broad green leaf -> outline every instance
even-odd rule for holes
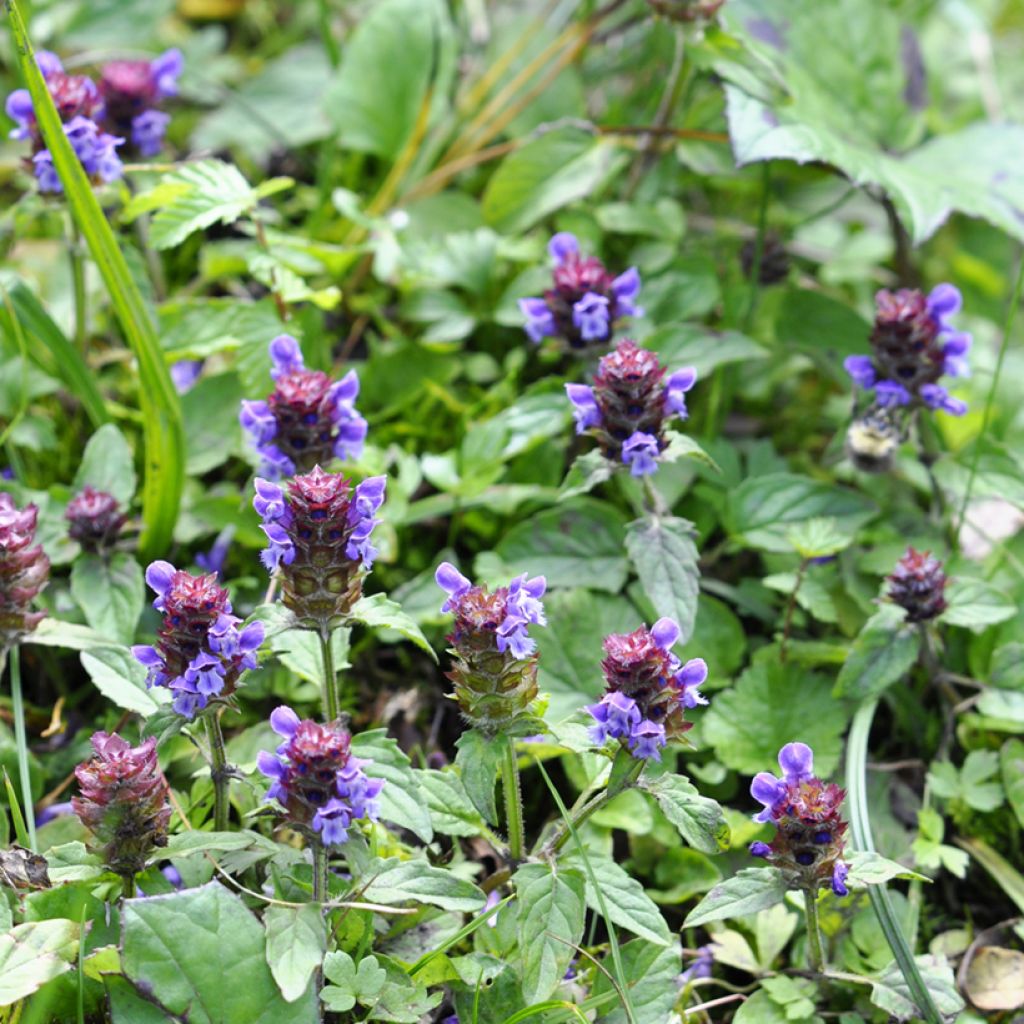
[[[498,813],[495,798],[495,787],[503,756],[503,742],[498,738],[488,738],[477,729],[469,729],[460,736],[456,743],[457,751],[455,763],[460,773],[464,789],[472,803],[487,822],[497,825]]]
[[[55,919],[21,924],[0,937],[0,1006],[9,1006],[29,996],[47,982],[69,970],[78,945],[79,924],[68,920]]]
[[[952,625],[964,627],[980,633],[985,627],[1011,619],[1017,612],[1017,605],[996,587],[980,579],[965,577],[954,577],[946,590],[947,607],[940,617],[940,621]]]
[[[482,212],[488,224],[505,233],[523,232],[543,218],[572,202],[590,195],[613,173],[624,159],[615,142],[606,138],[598,138],[574,128],[552,130],[507,156],[490,179],[482,200]]]
[[[832,556],[850,546],[854,539],[854,532],[843,530],[835,519],[827,517],[806,520],[791,527],[785,535],[795,551],[804,559],[815,559]]]
[[[920,647],[920,637],[913,625],[905,622],[905,613],[895,605],[884,605],[866,623],[855,640],[849,654],[838,675],[834,692],[836,696],[848,698],[858,702],[878,696],[905,675],[916,661]]]
[[[774,552],[788,552],[793,549],[786,533],[796,524],[818,517],[833,517],[844,531],[853,532],[876,514],[876,505],[861,494],[803,476],[781,472],[749,477],[729,494],[725,522],[730,534],[754,547]]]
[[[647,894],[642,885],[623,868],[610,858],[588,848],[587,857],[611,920],[617,926],[627,929],[636,935],[656,944],[667,945],[670,941],[670,933],[660,910]],[[586,903],[593,912],[602,913],[600,899],[578,853],[573,853],[560,859],[560,863],[576,868],[584,875]]]
[[[962,767],[958,770],[950,761],[934,762],[928,774],[928,781],[934,794],[945,800],[961,801],[976,810],[984,812],[992,811],[999,807],[1003,801],[1002,786],[996,777],[1000,769],[998,752],[990,750],[974,750],[967,754]]]
[[[242,387],[236,374],[230,373],[201,378],[180,400],[185,421],[187,456],[187,469],[190,475],[202,475],[221,465],[237,451],[241,440],[241,430],[238,420],[238,411],[243,395]]]
[[[301,679],[322,685],[324,673],[319,637],[314,631],[291,628],[287,628],[274,632],[272,625],[268,630],[270,648],[287,668]],[[350,629],[344,627],[331,631],[331,645],[335,670],[340,673],[351,666],[348,657],[349,651]],[[275,614],[271,617],[265,618],[264,622],[283,624],[285,620]],[[261,610],[257,613],[262,617],[265,610]]]
[[[712,888],[687,917],[684,923],[684,927],[694,927],[716,921],[752,914],[782,902],[786,895],[787,889],[780,872],[770,867],[742,869],[735,875]]]
[[[351,618],[373,629],[393,630],[414,643],[437,661],[437,655],[415,621],[403,611],[400,605],[383,594],[375,594],[360,599],[352,609],[350,614]]]
[[[351,1009],[357,1001],[365,1005],[371,1005],[377,1000],[388,980],[388,971],[380,967],[377,958],[373,956],[364,957],[357,966],[348,953],[340,950],[329,953],[324,961],[324,976],[331,983],[322,990],[321,997],[327,1008],[335,1012],[344,1012]]]
[[[266,933],[266,961],[285,1001],[290,1003],[299,999],[309,986],[310,980],[323,959],[327,947],[325,927],[320,904],[311,903],[296,907],[271,905],[265,910],[264,925]]]
[[[610,479],[615,469],[615,465],[603,455],[599,449],[594,449],[577,457],[570,467],[559,489],[558,500],[562,501],[589,492],[602,483]]]
[[[48,871],[51,883],[57,885],[68,882],[93,880],[104,872],[104,867],[100,858],[95,854],[90,853],[82,842],[75,841],[51,847],[45,854],[48,865]]]
[[[869,350],[868,340],[872,325],[847,304],[817,290],[791,288],[784,293],[777,328],[778,337],[786,346],[802,350],[831,371],[836,381],[847,387],[850,379],[842,367],[843,358],[853,354],[866,354]]]
[[[372,762],[364,767],[368,776],[387,780],[379,796],[381,818],[413,831],[424,843],[429,843],[434,836],[426,797],[419,785],[418,774],[412,769],[410,760],[393,738],[388,737],[385,729],[376,729],[358,734],[352,738],[351,751],[356,757],[368,759]]]
[[[993,653],[990,670],[989,681],[993,687],[1014,690],[1024,690],[1024,643],[1012,641],[997,648]]]
[[[898,1020],[907,1020],[918,1017],[919,1011],[897,963],[894,962],[872,980],[871,998],[873,1003]],[[945,958],[940,956],[922,955],[914,958],[923,979],[941,1014],[952,1016],[964,1008],[964,1003],[958,993],[953,972]]]
[[[923,881],[928,879],[894,861],[884,857],[873,851],[852,850],[847,854],[846,859],[850,869],[848,880],[850,884],[857,887],[882,884],[895,878]]]
[[[80,655],[82,664],[94,684],[100,692],[119,707],[147,716],[158,710],[162,702],[156,694],[165,695],[167,691],[157,688],[146,690],[146,669],[141,666],[126,648],[108,646],[85,651]]]
[[[431,904],[445,910],[472,912],[479,910],[485,902],[484,894],[472,883],[458,878],[446,870],[433,867],[423,858],[402,861],[395,857],[384,860],[375,860],[366,868],[365,877],[371,880],[361,894],[366,901],[394,904],[410,901]]]
[[[743,363],[767,357],[768,352],[764,347],[738,331],[718,331],[701,324],[673,323],[660,325],[649,335],[644,338],[644,347],[658,352],[662,363],[671,370],[691,366],[697,371],[699,383],[704,381],[718,366],[739,362]]]
[[[443,80],[450,74],[446,57],[451,29],[446,8],[436,0],[383,0],[362,17],[345,45],[340,69],[324,96],[326,112],[338,130],[338,142],[346,148],[393,160],[407,143],[421,117],[424,104],[430,103],[429,90],[433,81],[440,97],[444,94]]]
[[[823,1024],[823,1019],[816,1015],[790,1015],[787,1008],[774,1001],[767,990],[762,988],[752,993],[738,1008],[732,1020],[734,1024]],[[810,1007],[813,1011],[813,1002]]]
[[[244,830],[236,832],[220,832],[202,831],[193,829],[170,836],[167,845],[160,853],[161,860],[170,857],[178,858],[206,851],[227,852],[248,849],[255,846],[264,849],[270,855],[279,851],[280,847],[271,840],[250,830]]]
[[[547,509],[518,524],[509,531],[497,546],[496,551],[511,574],[545,575],[549,589],[564,587],[586,587],[616,593],[625,584],[627,573],[627,560],[622,550],[625,534],[622,519],[611,507],[594,499],[581,497],[551,509]]]
[[[559,868],[553,863],[523,864],[512,876],[519,908],[518,925],[518,941],[523,973],[523,996],[528,1004],[548,998],[564,975],[583,934],[585,913],[583,876],[579,871]]]
[[[1024,828],[1024,742],[1012,737],[1004,743],[1000,751],[1000,760],[1001,778],[1009,803],[1020,825]]]
[[[943,843],[945,824],[938,812],[931,808],[921,808],[917,813],[919,833],[911,845],[916,864],[927,870],[937,870],[945,868],[958,878],[964,878],[969,862],[968,854],[962,850]]]
[[[85,551],[77,558],[72,567],[70,581],[71,594],[82,610],[89,625],[99,633],[123,644],[131,644],[145,600],[145,590],[142,568],[128,552],[116,551],[105,558]]]
[[[625,984],[633,1011],[632,1024],[663,1024],[672,1019],[672,1012],[678,997],[678,978],[681,968],[681,952],[677,939],[667,946],[637,939],[624,944],[620,950]],[[598,1018],[599,1024],[628,1024],[629,1020],[607,975],[615,976],[615,968],[610,956],[603,960],[604,971],[595,971],[593,997],[613,995],[607,1008]]]
[[[163,359],[150,312],[129,269],[119,243],[112,232],[90,182],[67,137],[45,81],[37,65],[28,34],[16,0],[7,5],[18,59],[30,94],[39,129],[63,185],[69,209],[97,265],[123,331],[138,362],[139,402],[143,422],[146,472],[143,489],[143,531],[140,541],[140,554],[143,562],[163,552],[170,541],[179,507],[184,480],[184,437],[178,397]]]
[[[730,829],[724,817],[721,806],[714,800],[700,795],[696,788],[685,776],[669,772],[651,778],[646,772],[640,779],[640,787],[655,797],[661,810],[677,829],[690,846],[705,853],[716,854],[728,848],[730,839]]]
[[[24,642],[43,646],[64,648],[72,650],[87,651],[100,647],[109,647],[111,642],[109,638],[98,633],[89,627],[74,623],[70,623],[51,617],[46,617]]]
[[[825,778],[838,764],[841,748],[841,738],[847,723],[847,714],[842,704],[832,696],[830,680],[794,663],[779,664],[776,650],[772,649],[743,673],[732,688],[717,693],[702,721],[706,741],[713,745],[720,760],[730,768],[748,775],[775,768],[778,751],[787,743],[796,740],[808,743],[815,751],[815,768]]]
[[[113,424],[105,424],[98,429],[87,442],[72,488],[76,493],[88,484],[97,490],[109,492],[125,508],[132,501],[137,485],[133,455],[128,442],[118,427]]]
[[[239,897],[217,881],[195,888],[163,896],[125,901],[123,908],[123,971],[137,990],[151,996],[172,1013],[199,1024],[306,1024],[315,1018],[315,997],[311,985],[304,995],[292,1003],[285,1002],[268,967],[264,929]]]
[[[484,824],[483,819],[466,794],[460,775],[456,771],[418,770],[415,775],[426,798],[433,826],[436,831],[449,835],[469,837],[480,833]]]
[[[626,536],[626,548],[644,591],[659,616],[668,616],[676,621],[681,630],[680,643],[685,644],[692,635],[696,618],[699,587],[698,553],[694,541],[694,529],[692,524],[683,519],[651,516],[629,523]]]

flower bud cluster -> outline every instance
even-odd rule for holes
[[[626,339],[600,361],[593,387],[571,383],[565,386],[572,405],[578,434],[589,433],[597,439],[605,456],[610,460],[627,464],[633,476],[656,473],[658,457],[666,446],[665,424],[672,416],[685,420],[688,414],[685,396],[697,380],[693,367],[677,370],[664,379],[666,371],[655,353],[638,347],[633,341]]]
[[[165,614],[156,645],[137,645],[132,648],[133,655],[148,671],[147,686],[165,686],[173,693],[173,709],[190,720],[213,700],[225,700],[233,694],[243,671],[258,667],[257,652],[264,639],[264,625],[257,621],[239,629],[241,620],[233,615],[227,592],[218,585],[216,573],[194,576],[163,561],[155,561],[146,570],[146,581],[158,596],[152,606]]]
[[[777,758],[784,777],[780,779],[767,772],[759,773],[752,782],[751,795],[764,807],[753,820],[772,824],[777,830],[771,843],[755,842],[749,847],[752,855],[766,859],[784,874],[789,887],[814,892],[830,886],[837,896],[847,896],[846,879],[850,868],[842,860],[847,823],[839,813],[846,792],[834,783],[826,783],[813,775],[813,751],[805,743],[795,742],[784,745]]]
[[[141,156],[152,156],[159,152],[169,117],[154,106],[161,100],[177,94],[177,79],[182,69],[182,55],[177,49],[168,51],[153,61],[115,61],[103,67],[99,86],[88,77],[66,74],[59,57],[43,50],[35,58],[61,119],[66,136],[88,176],[96,182],[109,182],[121,177],[124,168],[117,150],[127,143]],[[10,134],[12,138],[28,140],[32,143],[31,163],[41,192],[61,193],[63,189],[49,150],[44,145],[29,91],[19,88],[10,94],[6,102],[6,113],[17,124]]]
[[[291,708],[280,706],[271,714],[270,725],[284,740],[274,754],[264,751],[258,755],[257,765],[262,774],[273,781],[265,799],[276,800],[284,809],[291,825],[317,833],[325,845],[345,843],[352,822],[363,819],[376,821],[379,814],[378,798],[385,781],[368,777],[363,769],[370,761],[354,757],[350,751],[351,737],[338,721],[322,725],[310,720],[301,720]]]
[[[449,595],[440,610],[455,616],[454,628],[447,638],[454,661],[448,677],[453,683],[455,698],[466,721],[472,726],[493,735],[527,714],[530,705],[537,695],[537,646],[527,632],[529,624],[547,625],[541,600],[546,588],[546,579],[541,576],[530,579],[525,572],[506,587],[500,587],[491,592],[484,586],[475,586],[450,563],[441,563],[435,574],[436,583]]]
[[[908,622],[922,622],[930,620],[941,614],[947,606],[944,594],[948,581],[941,561],[927,552],[919,552],[910,547],[897,564],[892,574],[887,577],[888,588],[886,594],[887,599],[905,609]]]
[[[69,503],[65,512],[65,517],[69,524],[68,532],[71,539],[78,541],[84,550],[94,552],[107,550],[115,543],[127,517],[121,510],[117,499],[112,495],[86,485]]]
[[[582,257],[577,238],[569,233],[558,233],[551,240],[547,249],[555,262],[553,287],[540,298],[526,298],[519,301],[520,309],[526,317],[525,330],[531,341],[538,343],[546,336],[561,337],[573,350],[610,342],[617,324],[623,317],[643,315],[643,310],[635,304],[641,284],[637,268],[631,268],[616,277],[612,276],[597,257]]]
[[[603,744],[610,738],[625,742],[636,758],[660,760],[660,751],[668,742],[680,739],[693,725],[685,719],[686,711],[709,702],[698,690],[707,677],[707,666],[702,658],[692,659],[683,664],[671,649],[681,635],[677,622],[664,616],[650,630],[643,626],[628,634],[613,634],[606,637],[603,644],[606,656],[602,663],[607,690],[601,701],[586,708],[595,721],[590,734],[596,743]]]
[[[147,859],[154,849],[167,845],[167,830],[171,814],[168,798],[168,786],[158,765],[155,738],[151,737],[135,748],[116,734],[97,732],[92,737],[94,756],[74,769],[81,795],[72,799],[73,810],[92,833],[108,867],[119,875],[131,877],[145,868]]]
[[[45,611],[30,611],[31,603],[48,582],[50,563],[41,546],[34,545],[38,511],[36,506],[31,504],[19,510],[8,493],[0,491],[0,650],[4,650],[32,631],[45,616]]]
[[[966,357],[971,345],[971,336],[956,329],[950,320],[962,306],[961,293],[951,283],[937,285],[927,296],[917,289],[883,290],[876,294],[877,313],[871,337],[872,356],[848,356],[843,365],[856,385],[874,393],[876,403],[885,406],[921,406],[959,416],[967,411],[966,403],[951,396],[938,381],[942,376],[959,377],[968,375],[969,369]]]
[[[359,381],[354,369],[336,382],[323,372],[306,369],[298,341],[289,335],[280,335],[270,343],[271,374],[276,386],[266,400],[241,402],[240,421],[260,459],[259,472],[270,479],[278,479],[328,464],[332,458],[356,460],[361,455],[368,425],[353,406],[359,390]]]
[[[371,544],[372,529],[381,521],[375,517],[384,500],[386,477],[369,477],[354,488],[341,474],[330,474],[316,466],[310,473],[293,478],[285,487],[257,478],[254,506],[263,520],[262,528],[270,543],[261,556],[267,570],[280,572],[284,605],[294,613],[302,627],[323,632],[342,621],[362,595],[362,584],[378,552]]]

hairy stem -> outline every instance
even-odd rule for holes
[[[27,742],[20,667],[20,648],[16,645],[11,648],[9,653],[13,717],[14,721],[16,746],[18,761],[22,808],[28,833],[30,850],[37,852],[35,817],[28,758],[29,754]]]
[[[818,974],[823,973],[825,961],[818,917],[817,902],[817,891],[810,889],[804,889],[804,896],[808,950],[808,957],[811,970]]]
[[[135,897],[136,891],[135,876],[133,872],[122,876],[122,895],[124,899],[130,899]]]
[[[520,780],[514,738],[505,737],[505,756],[502,777],[502,784],[505,804],[510,856],[514,862],[522,859],[524,847],[524,829]]]
[[[219,832],[227,830],[229,817],[229,798],[228,790],[229,782],[225,744],[220,722],[219,710],[215,709],[205,717],[211,757],[211,776],[214,787],[214,829]]]
[[[322,699],[325,721],[332,722],[339,718],[340,708],[337,684],[337,676],[334,661],[330,630],[325,627],[319,633],[323,671]]]

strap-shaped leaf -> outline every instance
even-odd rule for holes
[[[169,545],[176,520],[184,482],[185,448],[180,405],[162,353],[150,313],[128,267],[115,236],[106,219],[87,176],[64,133],[62,123],[36,61],[24,21],[16,0],[8,0],[7,5],[16,50],[42,137],[51,154],[72,215],[101,274],[123,332],[137,360],[139,371],[139,403],[144,422],[145,468],[140,549],[146,560],[163,551]]]

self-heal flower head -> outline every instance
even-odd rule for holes
[[[335,382],[326,373],[306,369],[297,339],[283,334],[270,342],[269,349],[274,390],[265,400],[241,402],[240,422],[260,459],[259,474],[270,479],[278,479],[328,464],[332,459],[355,460],[362,454],[368,424],[355,408],[360,383],[354,369]]]
[[[537,663],[536,644],[527,631],[529,626],[547,624],[541,599],[547,586],[543,576],[531,578],[525,573],[492,592],[482,586],[475,586],[450,563],[442,563],[435,572],[435,580],[447,596],[441,610],[456,617],[454,627],[448,638],[454,665],[448,675],[454,685],[454,695],[467,722],[492,735],[526,714],[537,693]]]
[[[596,722],[590,733],[596,743],[603,744],[608,738],[625,742],[635,757],[660,759],[660,751],[668,742],[679,740],[693,725],[685,719],[685,711],[708,701],[700,694],[699,687],[707,677],[707,667],[703,659],[692,659],[684,665],[671,650],[681,635],[678,623],[665,616],[649,628],[642,626],[628,634],[612,634],[604,639],[605,658],[602,663],[607,689],[601,701],[585,708]]]
[[[173,48],[151,61],[112,61],[103,66],[100,76],[99,90],[105,105],[105,126],[117,134],[126,137],[137,154],[144,157],[153,156],[160,152],[170,116],[156,107],[162,101],[178,94],[177,80],[183,69],[183,58],[180,50]]]
[[[96,183],[106,183],[119,179],[123,172],[123,166],[116,149],[123,144],[124,139],[101,131],[95,122],[83,116],[78,116],[63,125],[65,134],[87,175]],[[49,150],[42,148],[32,156],[31,160],[40,191],[48,193],[63,193],[63,185],[57,173]]]
[[[342,622],[362,595],[363,582],[378,552],[371,542],[373,531],[380,521],[376,514],[384,501],[386,477],[367,478],[354,488],[342,474],[330,474],[317,466],[310,472],[293,478],[285,487],[257,477],[253,505],[263,520],[262,528],[270,543],[261,556],[266,567],[281,577],[283,603],[295,616],[302,629],[327,630]]]
[[[340,722],[320,724],[310,720],[301,720],[291,708],[282,705],[271,714],[270,725],[284,739],[273,754],[264,750],[257,757],[257,768],[271,783],[265,799],[277,802],[283,809],[290,826],[317,836],[326,845],[336,845],[346,842],[352,824],[360,820],[377,821],[380,811],[378,798],[385,781],[367,776],[365,769],[371,762],[351,755],[351,737]]]
[[[531,341],[538,343],[546,337],[559,337],[571,348],[578,349],[609,343],[617,325],[624,317],[643,316],[643,310],[636,304],[641,284],[637,268],[631,268],[616,277],[609,273],[602,262],[595,257],[585,257],[581,254],[578,241],[574,235],[564,232],[554,235],[549,244],[549,254],[554,262],[553,285],[543,296],[521,299],[518,304],[525,318],[524,328]]]
[[[92,736],[93,757],[74,769],[81,795],[72,799],[72,808],[93,836],[93,845],[98,849],[109,869],[123,877],[132,877],[145,868],[147,860],[154,850],[167,845],[167,830],[171,815],[168,786],[157,761],[155,738],[151,737],[135,748],[118,735],[98,732]]]
[[[127,517],[122,511],[115,496],[87,485],[69,503],[65,512],[65,518],[69,524],[68,533],[71,539],[79,542],[84,550],[91,552],[101,552],[107,550],[115,543]]]
[[[966,412],[967,404],[950,396],[946,388],[937,382],[942,376],[963,377],[969,374],[967,355],[971,346],[971,337],[954,326],[952,319],[960,310],[962,303],[960,292],[952,284],[944,283],[935,287],[927,296],[919,290],[903,289],[893,292],[882,290],[876,295],[877,313],[871,337],[872,356],[848,356],[843,365],[858,389],[874,393],[874,402],[883,407],[927,408],[959,416]]]
[[[194,576],[163,561],[151,563],[146,572],[146,581],[157,595],[153,606],[164,614],[156,645],[135,645],[132,654],[147,670],[147,686],[161,686],[171,690],[173,710],[190,719],[214,701],[222,702],[231,699],[242,672],[258,667],[257,651],[264,641],[264,626],[258,621],[240,628],[241,620],[233,615],[227,592],[218,585],[216,573]]]
[[[31,504],[22,509],[18,509],[9,493],[0,492],[0,651],[4,651],[33,631],[45,616],[45,612],[31,610],[33,601],[49,581],[50,563],[41,546],[35,543],[38,509]]]
[[[577,433],[589,433],[597,440],[605,457],[619,465],[628,466],[631,474],[637,477],[657,472],[659,457],[667,445],[666,426],[672,418],[686,419],[688,415],[685,396],[697,380],[694,368],[681,368],[667,376],[655,353],[638,347],[633,341],[626,339],[600,361],[593,387],[574,383],[566,385],[567,394],[573,405]]]
[[[945,590],[948,580],[941,561],[928,552],[919,552],[910,546],[887,579],[886,599],[905,609],[908,622],[926,622],[940,615],[946,608]]]
[[[766,772],[758,773],[751,785],[751,794],[763,807],[753,820],[774,825],[776,833],[770,844],[758,840],[750,845],[750,854],[764,859],[783,873],[789,887],[814,892],[830,886],[837,895],[845,895],[848,866],[841,861],[847,824],[839,812],[846,793],[835,784],[824,782],[813,774],[813,753],[810,747],[800,741],[785,744],[778,755],[782,778]]]

